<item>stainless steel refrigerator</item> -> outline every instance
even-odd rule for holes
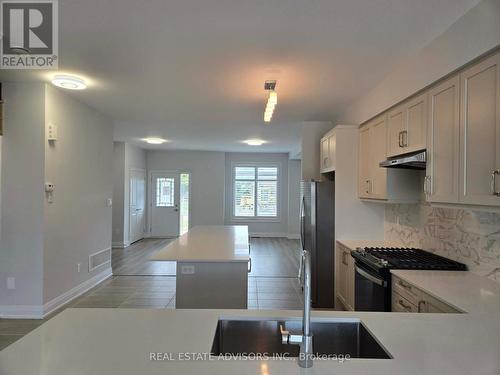
[[[335,188],[334,181],[301,181],[300,230],[301,245],[303,249],[310,251],[311,257],[312,295],[312,306],[316,308],[334,308],[334,271],[335,267],[334,244],[335,239],[334,216],[334,198]]]

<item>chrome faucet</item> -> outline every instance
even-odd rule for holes
[[[311,296],[311,265],[309,252],[307,250],[303,250],[301,256],[301,265],[303,269],[304,284],[303,289],[304,304],[303,311],[302,335],[293,335],[282,326],[284,325],[280,325],[280,330],[282,337],[282,343],[287,344],[300,345],[298,361],[299,366],[305,368],[310,368],[313,364],[313,348],[312,335],[310,331],[310,312],[311,308],[310,304]]]

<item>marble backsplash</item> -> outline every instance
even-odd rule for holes
[[[445,208],[436,208],[424,203],[425,204],[406,204],[386,205],[385,216],[385,239],[403,246],[421,248],[468,265],[470,271],[487,277],[500,283],[500,213],[496,213]]]

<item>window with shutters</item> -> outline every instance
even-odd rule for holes
[[[233,215],[237,218],[278,218],[279,189],[279,167],[276,165],[248,165],[238,165],[233,167]]]

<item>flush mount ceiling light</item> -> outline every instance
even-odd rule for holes
[[[142,140],[149,144],[153,144],[155,145],[162,144],[166,142],[167,142],[167,140],[162,138],[154,137],[150,137],[152,138],[145,138]]]
[[[254,146],[260,146],[265,143],[266,143],[265,141],[258,139],[249,139],[242,142],[246,143],[247,145]]]
[[[265,85],[264,86],[265,90],[269,91],[269,95],[264,114],[264,121],[268,123],[271,121],[275,107],[277,103],[277,94],[275,90],[276,84],[276,80],[268,80],[270,81],[265,81]]]
[[[52,80],[52,84],[58,87],[71,90],[83,90],[87,88],[87,86],[84,80],[78,77],[67,75],[56,75]]]

